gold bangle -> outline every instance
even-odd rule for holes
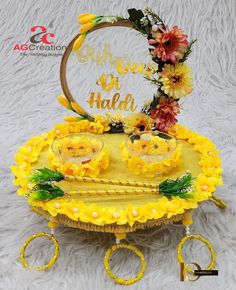
[[[59,244],[56,238],[51,234],[43,232],[39,232],[37,233],[32,235],[28,237],[24,244],[21,248],[20,253],[20,261],[25,268],[32,270],[40,271],[44,271],[49,269],[54,265],[58,258],[59,254]],[[27,247],[34,239],[38,238],[40,237],[45,237],[53,241],[54,247],[54,254],[50,261],[47,264],[39,266],[30,266],[25,258],[25,251]]]
[[[214,268],[216,256],[216,254],[210,242],[205,238],[199,235],[188,235],[181,239],[181,240],[178,245],[177,252],[178,263],[184,263],[185,265],[184,260],[182,254],[182,249],[184,244],[187,240],[191,240],[195,239],[200,241],[204,243],[207,247],[209,250],[211,254],[211,260],[206,270],[210,270]],[[186,264],[185,267],[185,271],[191,274],[194,274],[193,270],[189,267]]]
[[[146,268],[146,264],[144,256],[135,246],[124,244],[118,244],[111,246],[107,251],[104,258],[104,267],[109,277],[115,282],[119,284],[126,285],[130,285],[140,280],[143,276],[145,272]],[[125,249],[127,249],[134,252],[140,259],[140,270],[139,272],[134,278],[126,279],[119,277],[115,274],[112,271],[110,267],[110,258],[112,253],[117,250],[122,248]]]

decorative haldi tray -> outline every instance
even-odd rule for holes
[[[213,270],[215,262],[215,251],[207,239],[199,235],[189,234],[193,211],[201,202],[209,200],[221,208],[225,208],[226,204],[214,195],[217,186],[222,185],[221,172],[221,161],[215,146],[209,139],[177,123],[176,117],[180,110],[179,100],[192,91],[192,82],[191,71],[185,62],[195,41],[189,42],[182,30],[176,26],[168,28],[158,15],[149,9],[144,10],[129,9],[129,19],[112,16],[99,16],[92,14],[82,14],[77,19],[82,26],[79,33],[69,44],[62,58],[60,74],[64,95],[58,97],[58,102],[75,114],[64,118],[65,123],[55,125],[54,129],[31,138],[18,151],[15,158],[16,164],[10,167],[15,177],[14,184],[19,186],[18,194],[24,196],[34,211],[48,219],[51,233],[38,232],[29,237],[21,249],[20,260],[25,267],[34,270],[47,270],[56,262],[59,252],[59,245],[54,233],[54,228],[60,224],[89,231],[113,233],[117,242],[105,253],[104,266],[107,273],[116,283],[130,285],[143,277],[146,267],[144,255],[135,247],[124,242],[127,233],[171,223],[180,222],[186,227],[186,236],[180,241],[177,250],[181,273],[181,280],[195,274],[190,265],[185,264],[182,255],[182,247],[187,240],[196,239],[202,241],[211,252],[211,262],[206,270]],[[140,258],[140,271],[134,278],[126,279],[112,272],[109,261],[113,252],[123,248],[132,251]],[[55,252],[49,263],[38,267],[29,265],[25,257],[25,249],[31,241],[39,237],[45,237],[51,239],[55,247]],[[148,39],[147,47],[143,49],[142,41],[138,41],[137,54],[133,50],[130,58],[124,53],[130,45],[126,39],[132,39],[133,30],[138,31]],[[111,48],[116,48],[126,56],[113,56]],[[76,58],[80,70],[78,74],[73,64]],[[117,31],[117,36],[112,47],[111,38]],[[149,83],[157,87],[153,93]],[[84,75],[91,76],[91,80],[84,79]],[[103,46],[103,51],[95,51]],[[74,95],[83,97],[74,99]],[[78,92],[77,87],[84,91]],[[104,43],[107,38],[109,43]]]

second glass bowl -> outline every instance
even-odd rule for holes
[[[149,131],[147,132],[143,132],[139,134],[133,134],[129,136],[126,142],[126,147],[130,155],[137,156],[141,159],[146,163],[161,162],[162,160],[170,158],[177,148],[178,144],[177,139],[165,133],[157,131]]]
[[[92,134],[87,134],[79,133],[77,134],[72,134],[59,138],[55,139],[51,145],[51,150],[61,162],[69,162],[76,165],[79,165],[88,163],[96,158],[102,150],[104,145],[103,141]]]

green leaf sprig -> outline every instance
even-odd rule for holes
[[[36,184],[30,192],[28,196],[30,200],[41,200],[48,201],[55,198],[64,196],[64,191],[59,187],[54,184],[54,182],[58,182],[65,179],[65,176],[61,173],[57,171],[51,170],[47,168],[40,168],[42,169],[38,169],[34,170],[33,174],[29,177],[30,182],[32,182]]]
[[[191,192],[192,192],[194,188],[193,188],[192,184],[193,178],[191,173],[187,173],[178,178],[173,180],[172,179],[168,179],[164,181],[159,184],[159,193],[169,198],[178,196],[179,197],[184,198],[188,198],[192,196]]]
[[[29,180],[34,183],[39,183],[54,182],[52,181],[58,182],[62,180],[64,180],[65,176],[61,173],[60,172],[51,170],[47,168],[40,168],[42,169],[38,169],[34,170],[33,174],[30,176]]]

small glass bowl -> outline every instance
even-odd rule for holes
[[[126,142],[126,146],[128,150],[130,155],[135,155],[147,163],[160,162],[165,159],[170,158],[177,148],[178,142],[176,138],[165,133],[157,131],[145,131],[138,134],[133,134],[129,136]]]
[[[88,163],[96,158],[102,150],[104,146],[104,144],[102,140],[96,137],[92,134],[82,133],[74,133],[76,134],[71,134],[54,140],[51,145],[51,150],[62,163],[69,162],[78,165],[84,164]]]

